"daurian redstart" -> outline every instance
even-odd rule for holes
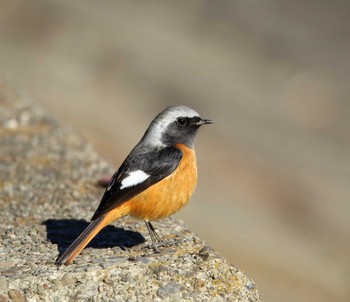
[[[194,148],[194,138],[200,126],[213,123],[213,121],[201,118],[196,111],[185,106],[170,106],[156,116],[148,128],[140,141],[133,149],[111,179],[90,224],[56,261],[58,265],[71,263],[84,248],[97,234],[103,228],[122,216],[129,215],[144,219],[148,229],[154,250],[158,250],[157,245],[158,237],[150,221],[165,218],[179,210],[188,203],[189,199],[195,188],[197,181],[197,173],[196,158]]]

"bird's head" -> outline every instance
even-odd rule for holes
[[[174,146],[177,144],[183,144],[193,149],[194,139],[198,129],[203,125],[210,124],[215,121],[201,118],[195,110],[185,106],[170,106],[157,115],[151,123],[144,136],[144,142],[154,146]]]

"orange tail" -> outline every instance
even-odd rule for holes
[[[60,255],[54,264],[60,265],[65,264],[70,264],[79,254],[94,237],[98,234],[100,230],[116,219],[126,214],[127,213],[122,213],[121,209],[117,208],[96,219],[90,223],[87,227],[68,248],[61,256]]]

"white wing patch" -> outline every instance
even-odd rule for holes
[[[130,172],[128,176],[122,180],[120,189],[124,189],[125,188],[134,186],[143,182],[151,176],[147,174],[141,170],[138,170]]]

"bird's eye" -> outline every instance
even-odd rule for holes
[[[187,120],[184,118],[178,118],[177,121],[178,126],[183,127],[185,127],[187,124]]]

